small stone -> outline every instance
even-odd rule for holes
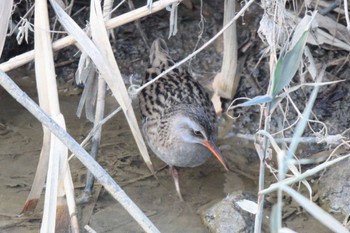
[[[248,200],[257,203],[257,198],[250,194],[238,192],[230,194],[225,198],[221,201],[213,205],[212,207],[202,210],[200,214],[203,222],[208,228],[210,232],[215,233],[248,233],[253,232],[254,224],[254,215],[242,209],[237,203],[238,202],[244,200]]]
[[[338,163],[330,167],[321,177],[319,183],[319,194],[321,201],[322,207],[327,211],[335,213],[341,213],[345,216],[350,215],[350,168],[349,170],[350,161],[349,159],[345,159],[347,160]]]

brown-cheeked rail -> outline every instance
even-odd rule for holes
[[[142,119],[142,129],[147,143],[156,156],[169,165],[171,174],[175,183],[176,190],[181,200],[183,200],[180,190],[177,171],[175,167],[195,167],[200,165],[207,161],[211,155],[214,155],[220,162],[227,171],[228,169],[222,156],[216,145],[216,141],[218,130],[218,126],[216,114],[212,103],[208,95],[203,88],[186,70],[179,68],[175,68],[170,72],[142,90],[139,96],[139,100]],[[165,41],[161,39],[156,39],[152,45],[150,55],[150,65],[143,80],[143,84],[151,80],[171,66],[175,64],[169,55]]]

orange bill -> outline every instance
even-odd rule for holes
[[[224,167],[227,171],[229,170],[219,150],[215,144],[209,141],[204,141],[202,144],[211,151]]]

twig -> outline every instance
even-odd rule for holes
[[[323,138],[315,137],[301,137],[299,143],[302,144],[310,144],[315,143],[320,144],[318,143],[336,144],[336,146],[343,137],[343,136],[338,134],[336,135],[327,135],[327,136]],[[224,139],[237,138],[246,140],[250,141],[254,141],[256,140],[256,136],[251,134],[245,134],[230,132],[224,138]],[[274,138],[275,142],[278,143],[288,143],[292,142],[293,138],[288,137],[286,138]]]
[[[136,27],[139,32],[144,43],[148,50],[150,50],[150,47],[148,38],[146,34],[142,28],[141,26],[140,19],[136,19],[134,23]],[[128,3],[130,10],[135,10],[135,6],[134,5],[133,0],[128,0]]]

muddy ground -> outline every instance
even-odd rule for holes
[[[229,163],[233,171],[227,173],[215,159],[211,159],[202,166],[191,169],[180,169],[180,183],[185,202],[180,202],[175,192],[172,179],[162,161],[151,154],[159,181],[150,175],[136,147],[131,133],[122,113],[119,113],[104,126],[100,152],[98,161],[162,232],[209,232],[201,221],[198,211],[202,206],[222,200],[229,192],[242,191],[256,194],[258,185],[258,170],[259,162],[252,141],[231,137],[219,140],[219,146]],[[30,216],[16,217],[22,208],[30,189],[41,149],[42,132],[40,123],[4,91],[0,90],[0,232],[18,233],[25,232],[38,232],[41,220],[43,196],[34,214]],[[252,45],[241,71],[243,76],[236,96],[253,96],[265,93],[268,80],[268,61],[265,57],[257,67],[261,50],[264,46],[256,35],[261,11],[259,5],[254,5],[251,11],[246,14],[244,19],[238,22],[239,32],[239,43],[243,44],[250,40]],[[124,209],[102,188],[97,184],[94,190],[94,196],[92,202],[79,207],[81,226],[87,224],[99,233],[116,232],[143,232]],[[65,117],[68,132],[80,143],[88,133],[92,126],[83,116],[80,120],[75,114],[81,90],[72,84],[78,57],[70,56],[77,51],[73,46],[58,53],[56,58],[58,86],[61,109]],[[118,63],[127,84],[131,75],[137,80],[143,75],[148,61],[148,50],[133,24],[128,24],[115,30],[116,37],[114,44]],[[339,98],[332,99],[332,92],[328,89],[322,89],[315,110],[319,113],[318,117],[328,125],[332,134],[340,133],[348,128],[348,107],[343,104],[350,98],[349,91],[350,85],[346,82],[341,85],[331,87],[342,91]],[[201,31],[199,6],[195,5],[192,10],[180,5],[178,34],[167,41],[172,56],[176,59],[182,58],[193,51]],[[206,85],[215,75],[220,68],[222,47],[218,41],[194,58],[189,65],[196,78]],[[284,224],[298,232],[330,232],[288,198],[285,201],[284,216]],[[242,115],[231,125],[228,134],[234,132],[253,136],[259,126],[259,108],[250,108],[236,111]],[[205,17],[204,32],[200,40],[201,44],[209,39],[222,27],[222,8],[209,0],[205,5],[203,13]],[[141,24],[151,42],[156,37],[168,38],[168,12],[164,11],[142,19]],[[37,101],[37,96],[33,71],[23,67],[9,74],[24,91]],[[74,157],[70,163],[77,197],[81,194],[85,179],[86,168]],[[264,222],[264,231],[269,233],[269,211],[275,199],[272,195],[267,201]],[[301,148],[309,155],[329,148],[324,144]],[[119,107],[113,97],[107,96],[107,113]],[[348,77],[349,67],[344,66],[338,76],[344,79]],[[338,57],[337,51],[330,54],[326,50],[324,58]],[[267,180],[274,180],[273,176],[267,172]],[[298,96],[291,96],[298,98],[306,96],[303,92]],[[138,113],[138,104],[135,100],[134,107]],[[300,103],[304,105],[305,99],[301,98]],[[278,122],[278,119],[273,119],[271,123]],[[71,61],[69,65],[62,62]],[[81,18],[76,21],[84,22]]]

